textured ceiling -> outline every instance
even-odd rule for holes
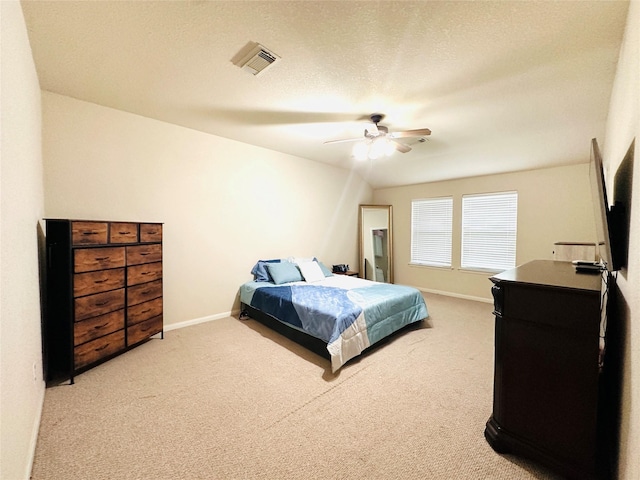
[[[610,95],[629,2],[625,1],[399,1],[21,1],[41,87],[49,91],[282,152],[359,171],[375,188],[587,162],[590,138],[603,136]],[[410,138],[411,152],[360,164],[351,158],[352,143],[323,144],[328,140],[363,136],[364,119],[376,111],[387,115],[382,123],[392,131],[429,127],[433,133],[425,143]],[[233,64],[233,59],[249,42],[258,42],[282,58],[256,77]]]

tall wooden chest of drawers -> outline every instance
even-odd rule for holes
[[[68,379],[73,384],[74,376],[135,346],[154,335],[163,332],[162,241],[162,223],[153,223],[46,219],[46,306],[44,318],[43,340],[46,380],[49,385]]]

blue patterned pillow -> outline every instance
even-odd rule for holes
[[[272,280],[265,266],[269,263],[278,263],[282,261],[279,259],[273,259],[271,260],[259,260],[254,266],[251,271],[254,276],[254,281],[261,282],[271,282]]]
[[[282,262],[278,263],[267,263],[266,267],[273,281],[276,285],[303,280],[300,272],[298,268],[295,264],[288,262]]]

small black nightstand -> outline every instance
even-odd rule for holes
[[[349,270],[345,272],[333,272],[334,274],[339,275],[344,275],[358,277],[358,272]]]

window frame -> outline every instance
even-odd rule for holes
[[[453,196],[436,197],[416,199],[411,201],[410,242],[410,265],[444,268],[452,268],[453,254]],[[435,212],[438,216],[435,222],[428,225],[418,225],[418,221],[415,216],[417,208],[423,208],[421,215],[428,215]],[[432,247],[436,247],[437,254],[428,258],[423,255],[434,251]],[[415,231],[417,226],[422,226],[422,232]],[[423,238],[418,243],[417,238],[420,234]],[[444,241],[438,240],[437,236],[444,237]],[[444,226],[448,222],[448,228],[436,228]],[[427,212],[428,208],[432,212]]]
[[[461,221],[460,266],[462,270],[489,272],[501,272],[515,267],[517,263],[517,245],[518,191],[504,191],[478,194],[466,194],[462,196]]]

